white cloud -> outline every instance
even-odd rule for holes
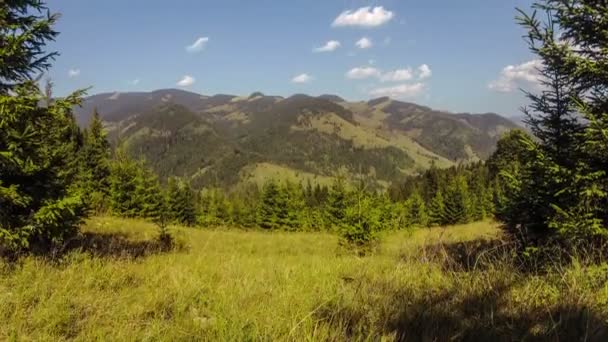
[[[412,84],[402,84],[390,87],[378,88],[372,90],[368,93],[373,96],[387,96],[395,98],[410,98],[418,96],[424,92],[425,88],[425,84],[420,82]]]
[[[333,40],[329,40],[324,46],[313,49],[314,52],[330,52],[335,50],[341,46],[341,44],[339,41]]]
[[[309,75],[305,73],[301,73],[303,74],[298,75],[291,79],[292,83],[299,83],[299,84],[311,82],[313,78]]]
[[[135,79],[129,82],[129,83],[134,86],[139,84],[140,80],[141,79]]]
[[[409,68],[403,69],[399,69],[392,71],[387,72],[381,75],[380,80],[383,82],[392,82],[407,81],[413,79],[414,75],[412,69],[408,67]]]
[[[373,67],[363,66],[365,67],[357,67],[350,70],[346,73],[346,77],[350,79],[365,79],[373,77],[380,77],[381,75],[381,71]]]
[[[367,49],[372,47],[373,45],[372,40],[366,37],[362,37],[361,39],[356,42],[356,46],[361,49]]]
[[[432,73],[431,69],[430,68],[427,64],[423,64],[418,67],[418,77],[420,80],[425,79],[431,77]]]
[[[534,86],[538,87],[540,83],[540,77],[538,69],[542,67],[542,62],[537,59],[533,60],[516,65],[508,65],[502,70],[498,79],[493,81],[488,85],[489,89],[501,92],[511,92],[520,87],[525,86]]]
[[[186,87],[190,86],[195,83],[195,78],[191,77],[193,76],[185,75],[181,80],[177,82],[177,86],[182,87]]]
[[[343,12],[336,18],[332,24],[332,26],[337,27],[351,26],[368,27],[366,28],[380,26],[388,22],[394,17],[394,13],[385,9],[381,6],[373,7],[362,7],[356,10],[348,10]]]
[[[80,69],[70,69],[68,72],[68,77],[72,78],[77,77],[80,75]]]
[[[190,45],[185,48],[189,52],[198,52],[204,49],[210,38],[206,37],[200,37]]]

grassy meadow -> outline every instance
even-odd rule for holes
[[[60,341],[65,340],[151,341],[235,340],[294,341],[424,340],[433,341],[462,340],[604,340],[608,335],[608,265],[584,266],[580,263],[546,272],[526,272],[518,270],[501,241],[496,223],[482,222],[461,226],[386,233],[378,252],[363,258],[338,247],[338,236],[316,232],[270,232],[221,228],[214,229],[170,228],[178,243],[176,250],[162,251],[156,244],[157,227],[143,221],[101,217],[87,221],[77,245],[67,247],[64,255],[54,260],[29,255],[14,262],[0,261],[0,340]]]

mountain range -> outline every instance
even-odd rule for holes
[[[427,168],[432,164],[442,167],[485,159],[493,152],[496,142],[503,133],[519,126],[515,123],[495,113],[476,114],[444,112],[415,104],[383,97],[367,101],[351,102],[334,95],[311,96],[298,94],[289,97],[269,96],[257,92],[248,96],[220,95],[207,96],[177,89],[164,89],[150,92],[105,93],[87,97],[75,112],[78,123],[83,126],[87,125],[95,108],[99,113],[113,142],[120,141],[131,155],[143,158],[162,177],[173,175],[189,178],[195,187],[212,186],[229,187],[251,181],[260,183],[272,178],[280,178],[317,183],[328,183],[338,176],[354,179],[363,175],[381,187]]]

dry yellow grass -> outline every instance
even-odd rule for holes
[[[97,244],[86,247],[98,255],[92,256],[86,251],[74,251],[57,263],[33,256],[22,259],[16,264],[0,263],[0,340],[79,341],[101,340],[120,341],[161,340],[165,341],[220,340],[316,341],[321,340],[477,340],[499,340],[585,336],[590,340],[604,337],[608,288],[604,282],[608,273],[605,266],[584,267],[575,265],[555,274],[542,275],[521,273],[498,261],[490,267],[469,269],[447,268],[441,258],[433,258],[433,245],[449,246],[496,238],[499,233],[495,223],[483,222],[465,226],[386,233],[380,251],[372,256],[361,258],[339,249],[336,236],[324,233],[294,233],[172,227],[173,234],[185,248],[166,253],[132,254],[127,250],[153,241],[157,232],[153,225],[140,221],[102,217],[90,220],[83,228],[85,234],[98,238]]]

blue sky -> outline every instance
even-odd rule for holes
[[[62,95],[74,89],[92,86],[90,94],[115,91],[145,91],[163,88],[180,88],[206,94],[224,93],[242,95],[258,91],[274,95],[301,93],[316,95],[327,93],[336,94],[350,100],[366,100],[383,94],[441,109],[460,112],[496,112],[509,116],[518,114],[518,108],[526,103],[518,88],[535,89],[537,82],[534,67],[536,62],[522,39],[524,31],[514,23],[515,7],[529,8],[530,0],[395,0],[373,1],[339,0],[269,0],[247,1],[226,0],[216,1],[107,0],[101,1],[63,0],[49,3],[51,10],[63,14],[57,28],[61,33],[56,42],[48,47],[61,53],[49,74],[56,84],[56,92]]]

